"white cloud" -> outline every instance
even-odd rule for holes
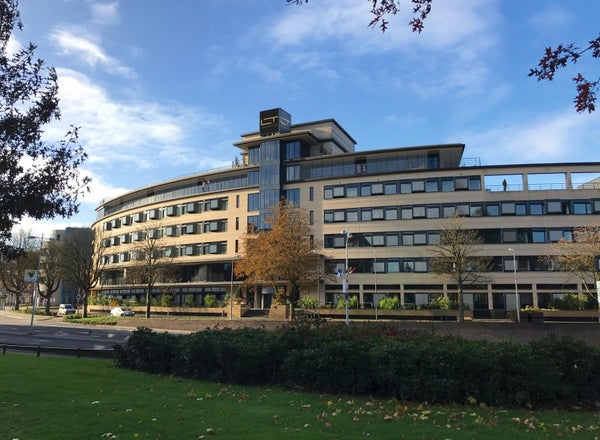
[[[93,3],[91,6],[92,14],[93,16],[92,21],[100,25],[112,25],[116,24],[120,22],[120,18],[118,10],[118,4],[115,2],[111,3]]]
[[[60,100],[63,125],[55,124],[46,131],[48,140],[62,138],[67,129],[66,124],[72,123],[80,127],[81,142],[89,156],[89,163],[97,165],[117,165],[122,169],[149,169],[167,165],[192,164],[200,154],[196,149],[198,144],[208,137],[208,133],[220,132],[223,122],[220,117],[176,104],[166,105],[141,100],[131,99],[119,101],[108,95],[106,91],[82,74],[68,69],[58,69]],[[161,157],[170,158],[171,162],[163,163],[156,160]],[[211,155],[218,157],[219,151],[211,151]]]
[[[465,155],[470,157],[477,156],[481,158],[483,165],[530,163],[573,162],[580,162],[584,157],[586,161],[600,161],[600,130],[593,116],[577,114],[569,107],[561,113],[544,115],[533,118],[523,118],[519,122],[503,123],[497,122],[497,127],[484,132],[476,133],[464,133],[457,137],[466,141],[467,147]],[[596,157],[590,156],[590,151],[597,151]]]
[[[84,36],[79,36],[69,31],[62,29],[54,29],[49,36],[50,40],[57,45],[60,53],[66,56],[77,56],[89,66],[93,68],[100,67],[109,73],[132,79],[138,76],[132,69],[122,64],[116,59],[105,54],[101,46],[94,42],[94,38],[88,35]]]

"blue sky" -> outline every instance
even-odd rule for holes
[[[413,34],[408,26],[410,5],[406,0],[404,13],[391,18],[388,33],[369,28],[369,3],[365,0],[313,0],[301,7],[286,5],[285,0],[20,0],[24,31],[15,31],[13,45],[33,42],[38,46],[37,55],[58,70],[62,120],[45,130],[48,140],[60,140],[70,124],[80,126],[81,142],[90,157],[81,170],[93,178],[92,192],[83,199],[78,216],[46,222],[23,221],[22,227],[38,235],[69,225],[91,225],[100,200],[159,181],[230,164],[237,152],[233,144],[241,134],[257,130],[259,111],[280,106],[292,115],[292,123],[334,118],[357,140],[357,150],[457,142],[466,143],[465,158],[478,158],[483,165],[527,163],[600,161],[600,112],[576,115],[572,102],[575,92],[571,79],[578,71],[596,80],[600,62],[583,60],[560,74],[553,83],[539,83],[526,75],[549,45],[574,42],[583,44],[599,34],[600,2],[585,0],[435,0],[423,34]]]

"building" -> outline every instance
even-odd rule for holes
[[[442,219],[459,213],[471,228],[479,230],[484,239],[484,251],[493,258],[493,269],[486,282],[465,290],[465,302],[482,316],[516,308],[515,277],[521,306],[545,307],[554,297],[584,291],[579,280],[538,260],[549,253],[551,243],[571,236],[573,228],[600,221],[600,163],[563,163],[483,166],[476,160],[463,159],[464,144],[429,145],[356,152],[354,138],[333,119],[291,124],[291,116],[280,108],[259,113],[258,131],[242,135],[236,145],[242,156],[229,168],[177,178],[140,188],[101,203],[93,228],[105,237],[104,274],[99,291],[124,298],[143,296],[143,286],[129,284],[126,275],[133,248],[147,233],[162,238],[164,254],[172,256],[178,270],[174,282],[157,286],[155,294],[171,292],[179,305],[191,294],[198,305],[208,293],[222,299],[242,282],[232,279],[232,262],[239,257],[241,238],[248,231],[262,228],[269,209],[283,196],[307,210],[316,236],[324,242],[323,254],[339,268],[344,266],[347,251],[350,265],[358,269],[349,278],[349,294],[357,295],[363,307],[375,307],[384,295],[399,295],[402,304],[425,304],[438,295],[455,294],[456,285],[428,271],[432,247],[439,241]],[[313,288],[321,303],[334,303],[342,290],[341,281],[334,278]],[[269,308],[273,292],[265,287],[249,298],[256,308]],[[352,234],[346,250],[345,231]]]

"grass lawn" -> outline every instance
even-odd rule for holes
[[[0,355],[0,408],[1,422],[0,439],[39,440],[62,439],[172,439],[176,440],[210,438],[235,439],[357,439],[361,438],[388,439],[600,439],[600,412],[546,410],[542,411],[508,410],[478,406],[432,405],[354,397],[310,394],[277,389],[235,386],[156,376],[114,368],[112,361],[47,357],[13,354]]]

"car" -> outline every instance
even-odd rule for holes
[[[123,307],[115,307],[111,309],[110,314],[113,316],[134,316],[134,312],[131,309]]]
[[[70,304],[60,304],[57,312],[57,316],[67,316],[65,315],[75,314],[76,312],[75,308]]]

